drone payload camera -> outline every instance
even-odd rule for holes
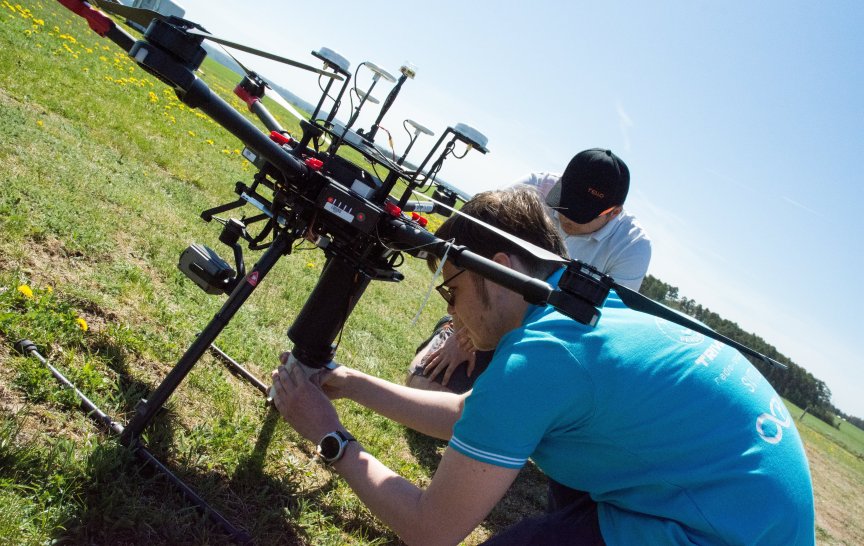
[[[595,325],[609,290],[615,290],[629,307],[664,318],[719,340],[773,365],[782,365],[616,283],[592,267],[575,260],[567,260],[515,239],[539,260],[555,262],[566,268],[558,287],[500,265],[454,243],[439,239],[428,231],[423,213],[453,214],[459,193],[436,178],[449,156],[459,158],[472,149],[488,153],[486,136],[462,122],[447,127],[416,169],[409,165],[406,158],[420,136],[435,136],[432,131],[410,118],[402,123],[410,138],[401,155],[374,143],[383,119],[406,81],[415,77],[416,68],[407,63],[400,68],[398,78],[372,62],[362,62],[352,75],[349,60],[324,46],[311,54],[324,64],[320,69],[216,37],[192,21],[104,0],[93,2],[101,8],[147,30],[138,40],[83,0],[57,0],[85,20],[95,32],[113,41],[147,71],[172,88],[187,106],[201,110],[244,143],[243,156],[258,169],[250,184],[235,183],[236,200],[205,210],[201,215],[205,221],[217,220],[223,227],[218,240],[233,250],[233,265],[205,245],[193,244],[182,253],[178,267],[206,293],[229,295],[221,309],[200,333],[160,384],[136,406],[136,413],[124,427],[103,413],[42,357],[32,342],[21,340],[17,348],[42,360],[61,383],[75,391],[90,415],[119,436],[121,442],[169,478],[193,502],[237,540],[246,543],[250,537],[220,514],[146,450],[141,434],[197,362],[209,349],[266,396],[270,388],[215,346],[214,341],[276,263],[300,240],[312,241],[326,256],[326,264],[318,281],[287,333],[294,346],[290,352],[294,361],[312,371],[330,365],[337,347],[333,343],[371,280],[398,282],[404,277],[398,270],[405,253],[417,257],[432,255],[479,274],[522,295],[529,303],[553,306],[581,323]],[[261,101],[271,84],[238,62],[245,73],[235,92],[270,132],[264,132],[212,91],[195,73],[205,58],[204,39],[318,74],[323,94],[308,119],[301,116],[299,138],[286,132]],[[355,128],[361,111],[369,104],[382,105],[370,129]],[[241,241],[253,250],[265,251],[247,272]],[[249,217],[222,219],[216,215],[248,206],[257,211]],[[338,153],[344,147],[358,152],[369,167],[364,169]],[[335,119],[347,95],[351,103],[350,117],[344,124]],[[383,82],[394,84],[383,102],[375,98],[372,91]],[[371,71],[371,82],[364,90],[357,87],[360,68]],[[290,111],[295,110],[274,91],[271,96]],[[411,200],[412,195],[432,192],[431,199]],[[393,195],[400,183],[406,187],[398,197]]]

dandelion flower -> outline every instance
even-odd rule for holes
[[[30,299],[34,298],[33,297],[33,292],[31,288],[27,285],[26,284],[22,284],[17,287],[17,289],[21,294]]]
[[[313,262],[308,262],[306,265],[307,268],[313,268],[315,267],[315,263]]]
[[[44,122],[41,120],[37,120],[37,126],[42,127],[44,126]]]
[[[75,321],[78,326],[81,330],[85,332],[88,331],[89,327],[85,319],[79,317],[75,319]]]

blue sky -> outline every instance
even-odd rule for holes
[[[310,52],[326,46],[350,60],[352,69],[369,60],[395,74],[406,60],[417,67],[417,79],[408,81],[382,124],[393,133],[399,153],[406,142],[401,120],[410,117],[440,134],[449,124],[466,123],[488,136],[491,153],[446,162],[440,175],[467,192],[504,187],[531,171],[560,172],[575,152],[592,147],[609,147],[628,163],[633,178],[626,208],[636,215],[653,240],[654,254],[649,272],[715,312],[765,339],[829,386],[836,407],[864,418],[864,365],[857,343],[864,332],[862,279],[864,229],[858,221],[864,193],[859,164],[864,157],[864,44],[859,27],[864,18],[864,2],[738,1],[491,2],[487,1],[285,3],[259,0],[252,10],[242,3],[181,0],[188,17],[218,35],[317,66]],[[320,96],[315,75],[237,53],[238,58],[314,104]],[[419,162],[436,139],[427,137],[417,143],[409,158]],[[358,126],[369,127],[379,111],[370,107],[359,117]],[[383,100],[390,88],[379,82],[373,95]],[[362,90],[370,84],[369,73],[362,71],[357,79]]]

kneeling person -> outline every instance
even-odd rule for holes
[[[369,508],[408,543],[456,544],[474,529],[502,497],[529,458],[550,478],[550,513],[523,521],[493,537],[489,543],[676,544],[761,544],[812,545],[815,541],[813,494],[807,462],[794,422],[779,396],[753,366],[735,350],[666,321],[628,309],[613,292],[608,298],[596,327],[581,325],[548,306],[529,305],[520,295],[448,262],[443,267],[448,312],[459,320],[477,349],[495,351],[487,369],[466,394],[427,391],[394,384],[343,366],[308,378],[299,369],[280,367],[273,375],[276,405],[283,417],[303,436],[315,442],[334,433],[349,437],[328,398],[346,397],[418,431],[450,442],[428,487],[421,489],[386,467],[354,441],[347,441],[330,463]],[[558,236],[542,212],[542,201],[530,192],[482,192],[466,204],[461,211],[538,245],[547,249]],[[456,242],[502,265],[555,284],[563,273],[559,267],[537,262],[514,243],[461,217],[452,217],[435,232],[440,238]]]

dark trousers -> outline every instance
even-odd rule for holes
[[[550,479],[547,493],[548,505],[546,514],[527,519],[511,526],[484,543],[493,546],[516,545],[572,545],[601,546],[605,544],[600,531],[597,506],[588,493],[572,489]]]

